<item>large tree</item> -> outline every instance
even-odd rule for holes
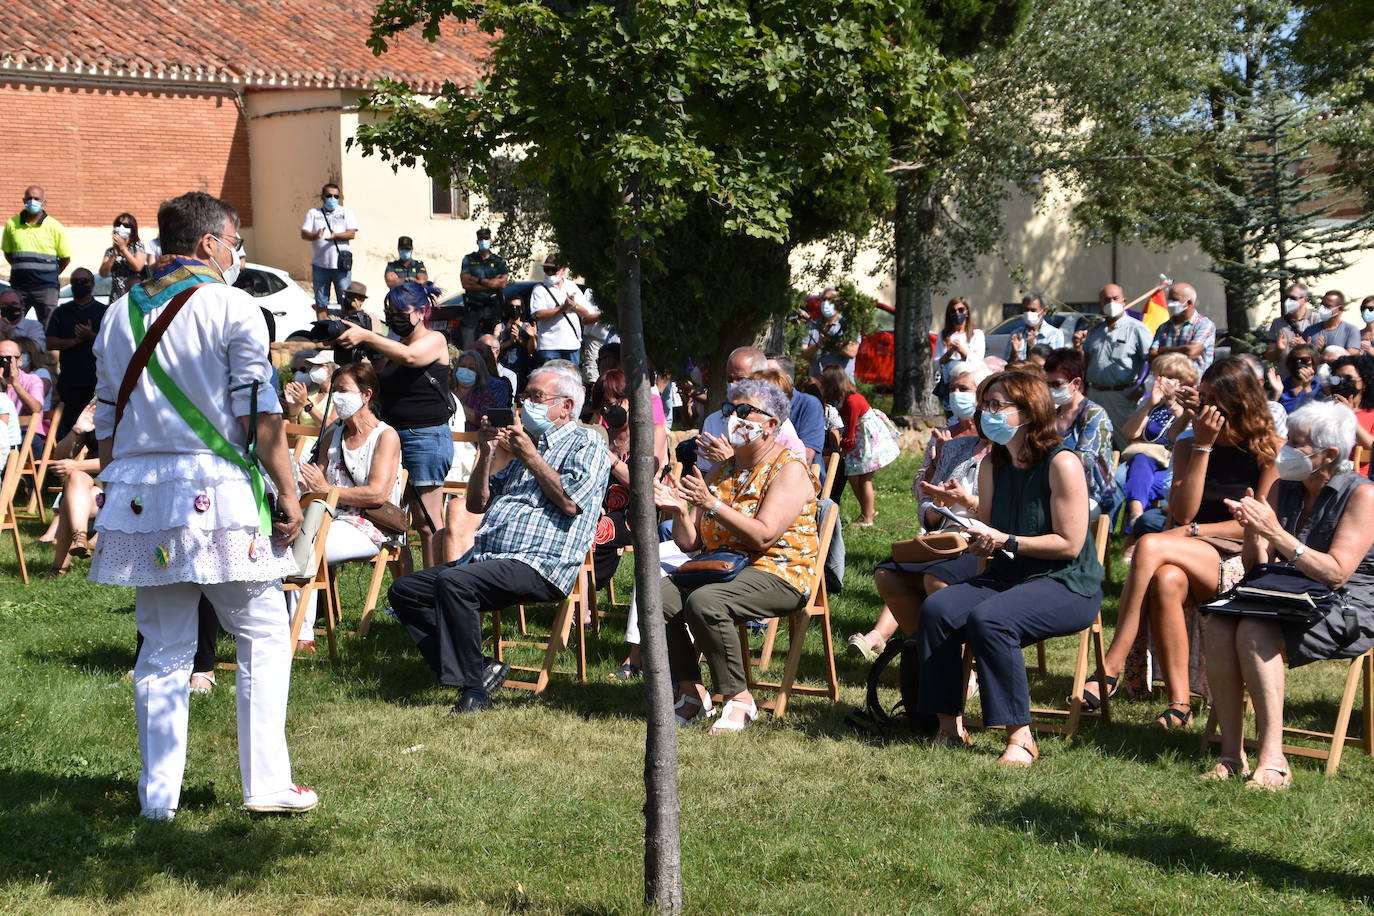
[[[845,229],[857,233],[893,203],[888,159],[898,136],[912,153],[957,129],[957,112],[950,95],[958,74],[930,45],[895,28],[908,8],[891,0],[727,1],[690,5],[671,0],[572,2],[384,0],[374,18],[373,49],[383,52],[389,37],[417,25],[436,40],[449,18],[474,23],[492,37],[488,74],[474,87],[449,86],[433,103],[415,98],[401,84],[383,84],[369,103],[388,117],[358,131],[363,148],[441,175],[463,170],[480,184],[494,155],[515,152],[521,178],[545,190],[554,240],[574,257],[574,268],[614,298],[632,390],[632,513],[648,708],[645,768],[646,802],[645,902],[670,913],[681,908],[675,737],[661,615],[653,491],[654,466],[646,342],[661,361],[692,350],[721,352],[725,338],[788,306],[787,256],[793,246]]]

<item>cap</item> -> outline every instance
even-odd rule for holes
[[[304,362],[314,365],[326,365],[333,362],[332,354],[323,350],[318,352],[314,355],[305,359]]]
[[[398,248],[413,248],[413,240],[408,236],[401,236],[398,240]]]
[[[543,263],[543,271],[547,274],[553,273],[561,269],[566,266],[566,262],[560,252],[550,252],[546,257]]]
[[[367,295],[366,286],[358,281],[352,281],[345,291],[345,295],[350,296],[355,296],[362,299],[366,299]]]
[[[492,236],[492,232],[490,228],[484,227],[477,230],[476,238],[480,240],[483,239],[490,240]]]

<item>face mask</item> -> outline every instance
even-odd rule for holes
[[[414,251],[410,249],[402,249],[398,251],[399,260],[406,261],[411,259]]]
[[[1327,386],[1330,382],[1331,376],[1331,372],[1330,368],[1327,364],[1323,363],[1316,369],[1315,376],[1317,383],[1322,386]]]
[[[1028,328],[1037,328],[1041,322],[1042,316],[1040,312],[1032,312],[1028,311],[1024,313],[1023,318]]]
[[[24,202],[24,207],[26,212],[32,215],[36,215],[43,211],[43,201],[39,200],[28,200]]]
[[[1071,384],[1065,384],[1058,387],[1051,387],[1050,392],[1053,403],[1058,407],[1064,406],[1070,403],[1073,397],[1073,389]]]
[[[628,416],[624,406],[614,405],[602,410],[602,418],[608,428],[613,429],[620,429],[626,427],[628,420]]]
[[[95,284],[87,282],[73,282],[71,285],[73,299],[83,299],[91,295]],[[17,320],[17,315],[16,318],[10,320]]]
[[[483,239],[478,241],[478,250],[483,252],[488,251],[491,249],[492,244],[490,240]]]
[[[326,367],[321,365],[313,368],[308,375],[309,381],[317,385],[321,385],[328,379],[328,371]]]
[[[980,426],[984,437],[997,444],[1005,445],[1016,435],[1019,425],[1014,426],[1008,423],[1004,413],[982,412],[980,419]]]
[[[956,312],[954,315],[954,324],[957,326],[963,326],[967,320],[967,313]]]
[[[528,401],[523,404],[521,416],[522,428],[536,441],[555,424],[548,417],[548,406],[542,403]]]
[[[327,197],[324,201],[324,209],[329,212],[336,210],[339,205],[339,199],[336,197]]]
[[[820,309],[820,313],[822,317],[829,318],[835,317],[836,309],[833,303],[826,301],[821,304]]]
[[[1320,306],[1313,313],[1312,318],[1315,323],[1323,323],[1329,320],[1334,315],[1333,311],[1325,306]]]
[[[415,325],[412,320],[410,312],[389,311],[386,315],[386,322],[389,329],[401,338],[407,337],[415,330]]]
[[[1171,317],[1177,317],[1181,315],[1188,309],[1187,303],[1170,300],[1166,305],[1168,312]]]
[[[1312,460],[1308,455],[1289,445],[1283,445],[1276,459],[1276,469],[1280,479],[1290,481],[1301,481],[1309,477],[1313,472]]]
[[[357,413],[363,407],[363,400],[360,392],[335,392],[333,399],[333,406],[339,418],[345,420]]]
[[[976,392],[960,391],[952,391],[949,396],[949,404],[951,411],[956,418],[963,420],[973,416],[976,410],[977,397]]]
[[[230,262],[227,267],[221,267],[212,255],[211,260],[214,266],[220,270],[223,281],[232,287],[239,276],[240,270],[237,253],[216,236],[212,236],[215,242],[229,252]]]
[[[131,228],[124,226],[118,226],[114,228],[114,234],[126,239],[131,236]]]
[[[477,373],[473,370],[464,367],[460,367],[455,370],[455,376],[458,383],[461,387],[470,387],[474,385],[477,379]]]
[[[727,424],[727,436],[731,445],[737,449],[763,437],[764,431],[762,424],[756,421],[744,420],[737,417],[731,417]]]
[[[1291,315],[1298,311],[1301,306],[1301,302],[1299,300],[1292,298],[1286,298],[1283,303],[1283,315]]]
[[[1124,304],[1116,300],[1109,300],[1104,307],[1104,314],[1109,320],[1113,320],[1124,314],[1125,309]]]
[[[0,309],[0,315],[7,321],[13,324],[20,321],[24,310],[19,306],[11,306]]]
[[[1367,324],[1374,323],[1374,310],[1370,309],[1361,309],[1361,319]]]

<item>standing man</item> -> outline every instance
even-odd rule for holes
[[[1321,307],[1313,317],[1315,322],[1306,328],[1303,336],[1319,354],[1329,347],[1338,347],[1350,355],[1359,355],[1361,351],[1360,330],[1355,325],[1343,322],[1343,317],[1346,306],[1346,300],[1343,293],[1335,289],[1324,294]]]
[[[349,243],[355,238],[358,227],[355,215],[351,209],[342,205],[341,193],[338,184],[328,183],[321,188],[321,206],[308,210],[301,228],[301,239],[312,242],[312,280],[317,320],[328,319],[330,288],[341,307],[345,291],[350,282],[353,256]]]
[[[200,191],[162,203],[158,216],[164,259],[105,318],[96,341],[97,383],[96,430],[106,501],[96,525],[101,542],[91,564],[92,582],[136,586],[136,623],[145,640],[135,668],[135,705],[142,762],[139,793],[143,818],[171,820],[178,806],[186,758],[190,674],[197,643],[199,600],[209,598],[223,626],[237,638],[237,720],[244,809],[263,812],[305,811],[317,805],[316,792],[294,785],[284,733],[293,648],[280,580],[296,570],[287,547],[299,532],[302,518],[268,354],[267,328],[252,296],[231,286],[237,274],[238,214],[229,204]],[[135,364],[135,349],[174,301],[185,305],[166,328],[146,369]],[[276,490],[275,509],[269,509],[262,469]],[[126,379],[133,384],[125,404],[118,403]]]
[[[1166,305],[1170,318],[1157,329],[1149,355],[1150,360],[1163,353],[1176,352],[1182,353],[1190,359],[1201,375],[1213,361],[1216,332],[1215,324],[1196,310],[1196,291],[1189,283],[1174,283],[1169,289]]]
[[[835,366],[842,368],[852,380],[859,342],[852,337],[837,306],[837,297],[829,295],[833,290],[828,288],[820,303],[820,317],[811,322],[801,350],[801,356],[808,361],[810,375],[817,378],[826,367]]]
[[[34,308],[39,322],[46,326],[48,316],[57,305],[60,286],[60,276],[70,262],[71,256],[68,238],[64,226],[45,211],[46,193],[42,186],[33,185],[25,190],[22,210],[6,222],[0,247],[11,269],[10,284],[19,293],[24,309]]]
[[[1115,449],[1122,450],[1129,444],[1121,430],[1125,421],[1131,417],[1137,408],[1138,388],[1148,362],[1151,338],[1147,328],[1142,322],[1126,314],[1124,294],[1120,286],[1108,283],[1099,293],[1100,309],[1106,320],[1089,331],[1083,344],[1086,361],[1087,398],[1103,407],[1110,417]]]
[[[1026,333],[1018,332],[1010,336],[1004,357],[1007,361],[1028,359],[1029,349],[1038,345],[1045,345],[1053,349],[1063,348],[1065,344],[1063,331],[1045,320],[1046,311],[1041,293],[1032,293],[1023,297],[1021,302],[1022,317],[1026,327]]]
[[[107,307],[93,297],[94,275],[86,268],[77,268],[71,275],[73,298],[59,306],[49,319],[48,348],[58,352],[59,366],[56,388],[62,404],[62,416],[56,432],[59,442],[76,422],[82,410],[94,397],[96,382],[96,363],[93,346]],[[0,310],[4,307],[0,297]]]
[[[384,281],[389,290],[408,280],[413,280],[422,284],[429,282],[425,262],[413,259],[413,240],[408,236],[398,237],[398,259],[388,262],[384,275]]]
[[[536,360],[540,363],[553,359],[563,359],[579,365],[584,321],[596,321],[601,314],[570,278],[568,264],[561,254],[553,253],[547,257],[543,266],[547,279],[531,291],[530,302],[531,317],[537,323],[538,333]]]
[[[483,227],[476,232],[477,249],[464,257],[461,266],[460,281],[463,287],[465,309],[461,322],[461,340],[464,349],[470,349],[474,340],[479,336],[493,333],[501,321],[502,292],[508,283],[509,273],[506,261],[492,251],[491,229]]]
[[[1269,346],[1264,355],[1265,359],[1277,363],[1280,375],[1287,378],[1287,353],[1293,344],[1306,342],[1302,334],[1312,316],[1309,307],[1309,294],[1306,288],[1298,283],[1291,283],[1286,290],[1280,315],[1272,321],[1267,336]]]

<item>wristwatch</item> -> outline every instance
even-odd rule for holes
[[[1299,543],[1290,557],[1289,562],[1291,565],[1295,565],[1297,560],[1305,553],[1306,549],[1305,544]]]
[[[715,518],[719,509],[722,507],[722,501],[718,496],[710,509],[706,510],[705,515],[711,518]]]
[[[1006,540],[1002,546],[1002,549],[1014,556],[1018,550],[1018,538],[1013,534],[1009,534]]]

